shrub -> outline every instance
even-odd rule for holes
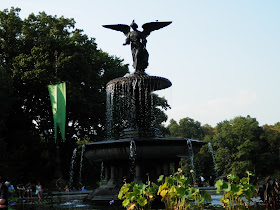
[[[191,208],[191,209],[196,208],[196,209],[203,206],[203,201],[210,202],[211,198],[207,191],[201,191],[197,188],[192,186],[190,180],[182,174],[182,170],[179,168],[177,172],[173,175],[163,178],[165,177],[162,175],[159,177],[158,182],[162,182],[164,178],[164,180],[164,182],[159,186],[158,193],[161,197],[161,201],[164,202],[166,210],[177,209],[183,210]]]
[[[225,208],[229,209],[233,209],[235,208],[239,209],[243,206],[247,208],[250,204],[252,198],[257,197],[256,189],[254,185],[250,184],[250,176],[253,174],[248,171],[246,171],[247,177],[243,177],[242,179],[238,179],[240,178],[234,174],[229,174],[227,177],[228,181],[225,181],[221,179],[216,182],[215,184],[216,190],[217,188],[216,192],[219,193],[223,190],[223,195],[221,199],[220,200]]]

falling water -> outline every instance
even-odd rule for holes
[[[217,166],[214,154],[213,148],[211,143],[209,141],[208,146],[209,150],[211,154],[214,167],[215,175],[217,177],[218,177],[218,173]]]
[[[134,179],[136,171],[135,169],[136,153],[136,145],[134,140],[130,141],[130,152],[129,156],[130,164],[130,170],[129,168],[130,177]]]
[[[101,162],[101,166],[100,175],[100,180],[103,180],[104,176],[103,174],[104,172],[104,164],[105,163]]]
[[[121,130],[128,129],[135,129],[139,130],[145,134],[149,128],[153,126],[154,122],[153,103],[153,98],[151,92],[156,89],[160,86],[159,82],[146,82],[144,78],[139,77],[132,80],[126,80],[113,83],[106,86],[106,91],[107,95],[106,102],[106,133],[108,139],[112,138],[117,133]]]
[[[112,123],[113,118],[113,114],[114,96],[114,86],[108,86],[106,89],[106,96],[107,94],[106,101],[106,134],[108,139],[112,137],[112,129],[113,121]]]
[[[82,184],[82,171],[83,161],[83,157],[85,149],[85,144],[83,144],[82,147],[81,155],[80,159],[80,163],[79,176],[79,182],[80,186],[84,186]]]
[[[71,189],[73,181],[74,169],[75,160],[76,158],[77,149],[76,147],[73,151],[73,155],[72,155],[70,168],[69,177],[69,188]]]
[[[190,155],[191,167],[193,172],[192,174],[193,178],[193,182],[196,182],[195,176],[196,178],[196,176],[194,164],[194,154],[191,141],[190,139],[187,140],[188,150]]]

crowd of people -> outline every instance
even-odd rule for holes
[[[0,175],[0,208],[4,208],[7,207],[8,203],[8,198],[11,197],[19,197],[19,199],[29,199],[31,200],[33,196],[33,192],[35,192],[35,195],[36,197],[37,195],[39,203],[42,199],[42,196],[43,190],[42,186],[39,181],[36,185],[34,185],[29,182],[28,183],[24,185],[25,184],[20,183],[15,186],[13,185],[11,181],[4,181]]]
[[[24,199],[28,200],[35,199],[37,198],[40,203],[42,200],[43,188],[39,181],[37,184],[33,184],[30,182],[26,183],[28,184],[19,183],[16,185],[12,185],[14,184],[10,181],[4,181],[0,175],[0,209],[3,208],[7,207],[8,203],[8,198],[17,197],[20,199]],[[60,192],[71,192],[72,190],[76,191],[73,187],[71,190],[68,184],[67,186],[67,182],[61,177],[59,178],[58,178],[55,184],[56,184],[56,190]],[[86,186],[82,186],[80,190],[83,191],[87,191],[85,187]]]

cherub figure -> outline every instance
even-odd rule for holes
[[[137,30],[138,26],[133,19],[133,21],[130,26],[122,24],[110,25],[103,25],[103,27],[123,32],[127,38],[126,39],[124,44],[122,45],[131,45],[132,56],[133,58],[133,66],[137,73],[144,73],[148,65],[148,61],[149,55],[147,50],[146,47],[147,40],[146,39],[152,31],[157,30],[166,26],[172,23],[173,22],[154,22],[146,23],[141,27],[144,29],[142,32]],[[130,28],[134,29],[132,30],[134,31],[130,31]]]

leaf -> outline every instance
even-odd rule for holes
[[[166,190],[162,190],[160,193],[160,195],[164,198],[166,195],[168,191]]]
[[[226,192],[229,192],[231,189],[231,184],[228,182],[224,182],[222,186],[222,190]]]
[[[147,204],[147,199],[146,199],[142,197],[141,197],[137,199],[137,203],[141,206],[143,207],[144,206]]]
[[[122,204],[125,208],[130,202],[130,200],[129,199],[125,199],[122,203]]]
[[[118,196],[119,199],[121,200],[123,196],[123,193],[120,189]]]
[[[254,176],[254,174],[252,172],[248,171],[246,171],[246,174],[249,176]]]
[[[221,188],[223,184],[223,180],[221,179],[220,179],[215,183],[216,193],[218,193],[219,194],[221,190]]]
[[[131,185],[127,184],[124,184],[121,188],[119,192],[118,197],[120,199],[122,199],[124,194],[126,194],[129,190],[129,186]]]
[[[207,191],[202,190],[201,192],[200,192],[202,197],[204,198],[206,202],[211,202],[212,200],[211,196],[210,195]]]
[[[221,201],[224,202],[222,203],[229,204],[229,199],[225,199]]]
[[[160,175],[158,179],[156,180],[159,182],[161,182],[163,180],[164,176],[165,175]]]
[[[141,190],[137,189],[139,188],[134,188],[133,193],[133,194],[137,196],[141,195]]]
[[[233,193],[237,193],[240,189],[240,187],[236,185],[232,184],[231,186],[231,190]]]
[[[140,185],[139,183],[138,189],[140,190],[144,190],[146,187],[146,185],[142,183]]]
[[[233,174],[229,174],[227,177],[228,179],[234,182],[238,182],[239,181],[239,177],[237,175]]]
[[[240,183],[244,185],[247,184],[248,184],[249,180],[249,178],[245,177],[243,177],[240,181]]]
[[[177,190],[177,192],[179,196],[179,197],[183,198],[186,197],[186,193],[185,195],[186,189],[183,187],[179,187]]]

